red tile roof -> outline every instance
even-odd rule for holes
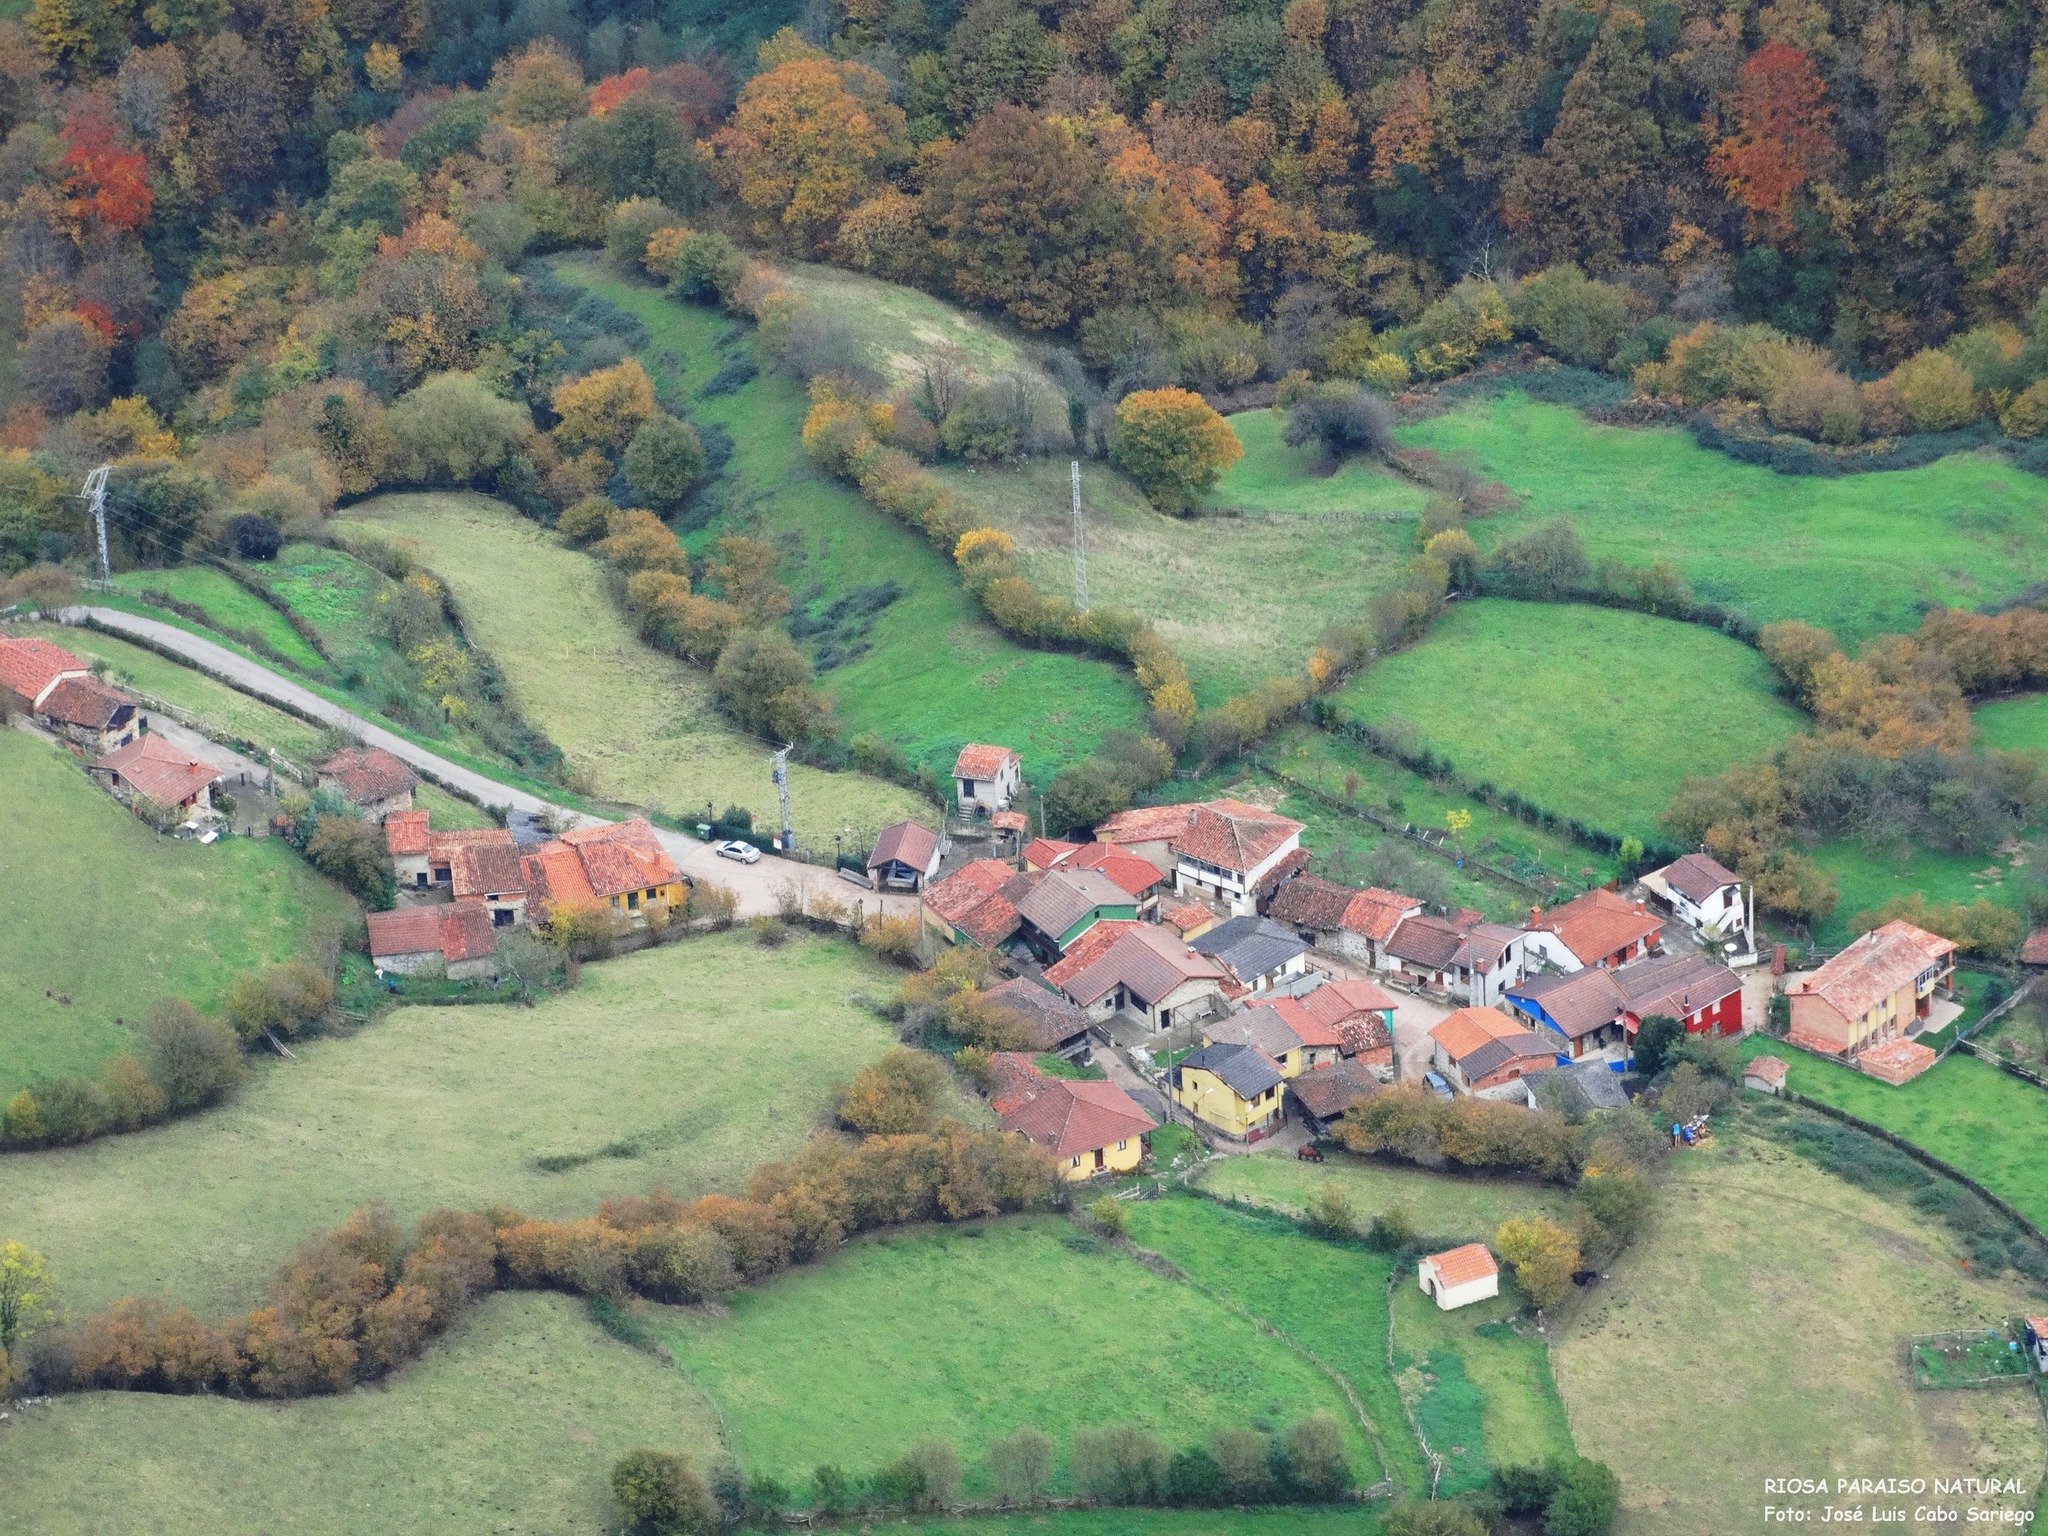
[[[1174,852],[1241,875],[1250,872],[1304,830],[1303,824],[1237,801],[1219,800],[1196,806],[1185,828],[1172,842]]]
[[[967,744],[958,754],[953,772],[955,777],[977,780],[994,780],[1006,764],[1022,761],[1013,749],[1000,746],[981,744]]]
[[[1477,1280],[1498,1274],[1498,1266],[1492,1254],[1483,1244],[1473,1243],[1441,1253],[1426,1256],[1423,1262],[1433,1269],[1441,1286],[1453,1288]]]
[[[85,673],[88,669],[79,658],[51,641],[32,637],[0,637],[0,684],[34,704],[57,679],[67,672]]]
[[[1165,879],[1164,875],[1148,861],[1113,844],[1098,841],[1076,847],[1055,862],[1055,866],[1062,874],[1083,869],[1099,872],[1133,896],[1140,895]]]
[[[343,747],[319,766],[320,776],[335,778],[346,798],[353,804],[364,805],[410,792],[420,781],[411,768],[393,754],[379,747]]]
[[[1773,1055],[1760,1055],[1753,1058],[1744,1066],[1744,1077],[1755,1077],[1774,1088],[1783,1086],[1789,1070],[1787,1061]]]
[[[1026,863],[1043,869],[1052,867],[1059,859],[1072,852],[1081,845],[1054,839],[1040,837],[1027,843],[1020,852]]]
[[[1901,920],[1888,923],[1861,936],[1801,982],[1787,988],[1788,995],[1818,995],[1846,1019],[1858,1020],[1881,1000],[1914,983],[1920,972],[1955,952],[1955,944]]]
[[[1272,918],[1295,926],[1328,932],[1338,928],[1346,910],[1358,893],[1352,888],[1314,876],[1297,875],[1278,886],[1267,910]]]
[[[680,878],[680,869],[661,844],[648,820],[637,816],[628,820],[564,832],[559,840],[575,850],[583,865],[584,873],[597,897],[607,897],[669,884]]]
[[[102,732],[134,709],[134,702],[125,695],[104,685],[90,676],[63,678],[50,689],[36,712],[56,723]]]
[[[445,959],[452,964],[496,953],[496,932],[489,909],[481,902],[459,900],[442,910],[444,915],[441,927],[440,946]]]
[[[1341,1061],[1309,1070],[1290,1080],[1288,1086],[1305,1108],[1319,1120],[1328,1121],[1347,1112],[1357,1101],[1378,1091],[1380,1084],[1369,1070],[1352,1061]]]
[[[1097,840],[1119,844],[1150,842],[1169,842],[1186,829],[1189,819],[1196,808],[1194,804],[1184,803],[1155,807],[1134,807],[1118,813],[1096,829]]]
[[[1185,983],[1204,979],[1220,983],[1229,980],[1229,973],[1221,963],[1190,950],[1184,942],[1153,925],[1135,924],[1108,946],[1094,962],[1058,983],[1068,995],[1084,1007],[1093,1005],[1121,984],[1151,1006]]]
[[[1726,886],[1741,883],[1738,875],[1705,853],[1689,853],[1657,872],[1668,886],[1698,903]]]
[[[174,807],[223,776],[221,770],[197,760],[153,734],[144,734],[98,760],[93,767],[115,774],[123,785],[161,805]]]
[[[2031,965],[2048,965],[2048,928],[2036,929],[2029,934],[2020,951],[2019,957],[2020,963]]]
[[[1527,1032],[1522,1024],[1495,1010],[1475,1008],[1461,1008],[1448,1015],[1428,1032],[1431,1038],[1443,1046],[1454,1062],[1462,1060],[1492,1041],[1510,1038]]]
[[[1097,961],[1115,942],[1126,934],[1147,927],[1142,921],[1130,919],[1107,919],[1093,925],[1075,940],[1059,960],[1044,971],[1046,982],[1058,987]]]
[[[511,832],[503,828],[429,831],[427,848],[430,858],[438,861],[449,859],[458,848],[485,845],[497,845],[512,846],[514,842]]]
[[[1158,1126],[1122,1089],[1106,1081],[1079,1081],[1045,1076],[1026,1058],[1016,1058],[1022,1065],[1010,1064],[1001,1076],[1008,1090],[997,1095],[996,1109],[1002,1129],[1021,1134],[1058,1158],[1082,1156],[1145,1135]]]
[[[366,918],[370,953],[375,959],[440,950],[444,908],[437,906],[418,906],[368,914]]]
[[[451,893],[457,901],[496,895],[509,896],[525,893],[529,883],[523,870],[521,855],[516,847],[497,844],[482,844],[455,849],[450,858]]]
[[[1174,906],[1161,914],[1161,921],[1163,925],[1176,929],[1184,933],[1214,919],[1214,914],[1206,907],[1195,901]]]
[[[1582,964],[1593,965],[1644,940],[1654,942],[1662,927],[1662,920],[1639,906],[1603,888],[1596,888],[1549,912],[1534,911],[1529,926],[1533,931],[1551,931]]]
[[[1344,1038],[1335,1025],[1304,1005],[1303,1001],[1290,997],[1279,997],[1269,1004],[1299,1038],[1304,1046],[1314,1048],[1343,1048]]]
[[[1422,903],[1418,898],[1381,888],[1367,888],[1354,896],[1342,915],[1338,926],[1345,931],[1356,933],[1383,945],[1405,918],[1420,912]]]
[[[549,842],[521,855],[521,867],[531,902],[545,906],[592,903],[598,899],[575,849],[562,842]]]
[[[950,926],[958,928],[972,911],[995,895],[1016,873],[1006,862],[993,859],[983,859],[970,862],[943,879],[931,884],[923,894],[923,905]]]
[[[1902,1039],[1894,1039],[1866,1049],[1860,1053],[1856,1063],[1866,1074],[1895,1085],[1902,1084],[1934,1065],[1939,1058],[1933,1050],[1917,1041]]]
[[[1029,829],[1029,820],[1024,812],[1006,809],[994,812],[990,819],[992,827],[997,831],[1015,833],[1021,833]]]
[[[426,855],[430,845],[429,812],[422,810],[392,812],[384,822],[388,852],[394,857]]]

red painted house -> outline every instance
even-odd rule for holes
[[[1623,1023],[1631,1038],[1644,1018],[1659,1015],[1679,1019],[1688,1033],[1740,1034],[1744,1029],[1742,983],[1736,973],[1700,954],[1681,954],[1652,958],[1616,968],[1613,974],[1625,997]]]

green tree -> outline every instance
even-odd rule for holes
[[[665,516],[681,507],[694,483],[703,475],[708,460],[696,431],[687,423],[665,413],[657,413],[636,431],[625,451],[622,468],[635,499]]]
[[[1110,454],[1163,511],[1183,513],[1197,497],[1213,488],[1223,472],[1243,457],[1243,448],[1228,423],[1198,394],[1173,387],[1128,394],[1117,406]]]
[[[270,1032],[289,1038],[322,1014],[333,1003],[334,986],[323,973],[307,962],[293,961],[238,975],[230,985],[225,1008],[232,1027],[245,1041]]]
[[[44,1256],[16,1240],[0,1241],[0,1356],[12,1355],[38,1324],[52,1315],[55,1307],[56,1289]]]
[[[713,1536],[721,1527],[720,1509],[686,1456],[643,1447],[627,1453],[614,1464],[611,1475],[612,1492],[632,1536]]]
[[[1516,1280],[1530,1300],[1539,1308],[1553,1306],[1570,1292],[1573,1275],[1579,1267],[1580,1257],[1577,1243],[1563,1227],[1543,1216],[1510,1218],[1495,1232],[1494,1247],[1514,1268]]]
[[[1557,1463],[1562,1473],[1561,1484],[1547,1506],[1544,1527],[1545,1536],[1608,1536],[1620,1510],[1620,1486],[1618,1478],[1604,1463],[1580,1457]]]
[[[244,1070],[233,1032],[203,1016],[191,1003],[181,999],[162,999],[150,1005],[145,1023],[151,1075],[164,1092],[170,1111],[183,1112],[215,1102],[239,1081]]]
[[[1666,1015],[1648,1015],[1639,1024],[1634,1046],[1635,1070],[1645,1076],[1654,1077],[1663,1071],[1684,1035],[1683,1024],[1678,1020]]]
[[[1089,1215],[1098,1227],[1111,1234],[1121,1236],[1128,1226],[1128,1212],[1123,1202],[1112,1196],[1105,1195],[1092,1203],[1088,1208]]]
[[[375,910],[387,910],[395,903],[395,880],[383,831],[360,818],[339,813],[319,816],[305,850],[308,863],[349,890]]]
[[[787,742],[800,742],[820,732],[826,718],[824,705],[812,688],[813,666],[782,631],[754,628],[735,635],[721,651],[713,675],[717,696],[736,721],[746,729]]]

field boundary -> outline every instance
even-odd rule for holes
[[[1387,1319],[1385,1350],[1390,1381],[1395,1380],[1396,1395],[1402,1405],[1403,1413],[1415,1438],[1432,1470],[1429,1493],[1430,1499],[1436,1500],[1445,1465],[1443,1457],[1430,1445],[1416,1415],[1401,1392],[1396,1377],[1395,1355],[1394,1292],[1403,1277],[1398,1269],[1389,1273],[1386,1289]]]

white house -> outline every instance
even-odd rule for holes
[[[1490,1008],[1499,1002],[1508,988],[1524,980],[1537,963],[1531,952],[1532,935],[1521,929],[1485,921],[1475,912],[1464,910],[1445,918],[1424,914],[1402,918],[1380,950],[1384,969],[1404,976],[1419,985],[1449,993],[1474,1008]]]
[[[1738,942],[1743,953],[1754,954],[1752,906],[1746,905],[1741,877],[1704,853],[1692,853],[1642,877],[1642,885],[1682,923],[1702,939]]]
[[[1005,747],[970,743],[958,753],[953,771],[959,807],[963,814],[988,814],[1008,809],[1022,790],[1021,759],[1018,753]]]
[[[2030,1345],[2030,1350],[2039,1371],[2048,1375],[2048,1316],[2027,1317],[2024,1321],[2025,1333]]]
[[[1471,1243],[1445,1252],[1423,1256],[1418,1265],[1418,1282],[1424,1294],[1432,1297],[1441,1310],[1451,1310],[1498,1295],[1499,1273],[1495,1258],[1483,1244]]]

